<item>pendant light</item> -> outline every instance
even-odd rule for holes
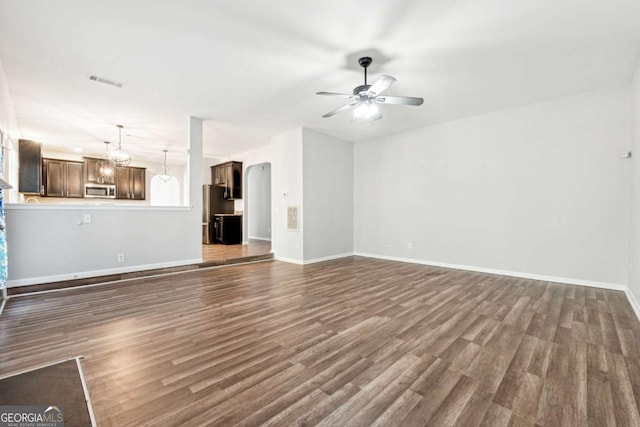
[[[164,154],[164,170],[163,174],[159,175],[158,174],[159,179],[163,181],[163,182],[167,182],[171,180],[173,177],[167,173],[167,154],[168,150],[164,149],[166,150],[163,150]]]
[[[105,177],[109,177],[114,175],[114,170],[110,162],[108,161],[102,161],[100,164],[99,172],[101,176]],[[106,151],[107,158],[109,158],[109,146],[110,142],[109,141],[105,141]]]
[[[122,145],[121,132],[124,125],[117,125],[119,132],[119,142],[117,150],[109,152],[109,160],[112,165],[117,167],[128,166],[131,161],[131,156],[127,152],[122,149]]]

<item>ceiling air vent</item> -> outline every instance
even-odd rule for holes
[[[102,83],[119,88],[120,88],[124,85],[122,83],[111,80],[101,77],[94,75],[92,75],[88,78],[91,80]]]

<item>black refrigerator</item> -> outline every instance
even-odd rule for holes
[[[215,214],[230,214],[234,213],[234,200],[226,200],[224,197],[224,188],[211,185],[203,185],[203,193],[202,234],[203,244],[211,244],[215,243],[213,236],[214,225],[213,223]]]

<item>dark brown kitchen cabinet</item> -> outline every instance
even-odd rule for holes
[[[67,197],[82,198],[84,197],[84,166],[83,162],[67,162]]]
[[[18,147],[19,169],[19,181],[18,190],[20,193],[35,194],[39,194],[43,191],[41,187],[42,181],[41,174],[42,144],[34,141],[20,139]]]
[[[146,168],[130,167],[116,167],[116,199],[145,200],[146,174]]]
[[[132,199],[139,200],[145,200],[146,176],[146,170],[143,168],[130,168],[131,178],[131,189]]]
[[[213,185],[222,187],[226,186],[227,178],[225,164],[211,166],[212,170],[212,181]]]
[[[115,168],[110,166],[107,159],[84,157],[85,169],[85,183],[104,184],[115,184]],[[110,169],[110,173],[108,173]]]
[[[215,243],[230,244],[242,244],[242,215],[226,214],[222,215],[215,215],[213,222],[214,229],[212,238]]]
[[[43,191],[42,195],[48,197],[83,198],[84,182],[84,162],[79,162],[44,158],[42,162]]]
[[[242,162],[231,161],[217,165],[211,166],[212,178],[212,182],[214,186],[224,187],[224,199],[242,199]]]

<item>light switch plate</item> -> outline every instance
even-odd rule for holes
[[[83,223],[88,224],[92,222],[92,219],[91,214],[84,214],[83,217]]]

